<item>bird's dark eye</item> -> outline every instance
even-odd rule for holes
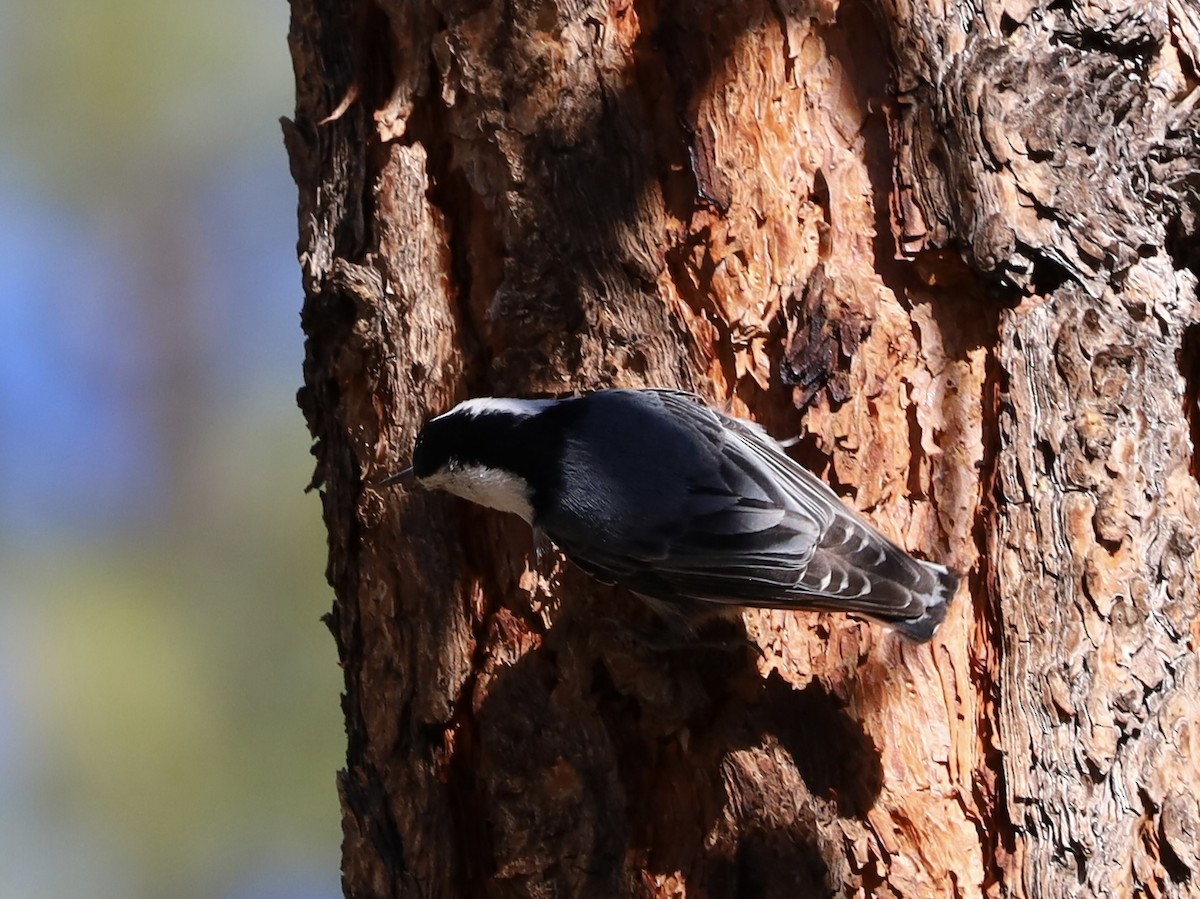
[[[420,479],[428,477],[450,466],[455,450],[456,435],[452,426],[452,422],[443,417],[431,420],[424,426],[414,446],[413,459],[414,474]]]
[[[413,451],[412,464],[414,475],[419,479],[426,478],[437,468],[430,452],[426,432],[422,431],[415,443]]]

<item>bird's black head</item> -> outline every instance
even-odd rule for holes
[[[439,419],[435,418],[424,425],[417,438],[413,449],[411,470],[417,479],[426,479],[439,470],[450,465],[451,454],[454,447],[462,442],[453,432],[458,429]]]
[[[472,466],[506,470],[517,474],[522,467],[514,457],[520,454],[521,426],[555,401],[493,398],[483,398],[465,401],[446,413],[428,421],[422,429],[414,446],[412,468],[417,479],[424,480],[440,472]]]
[[[478,422],[472,418],[452,412],[427,421],[419,433],[413,449],[412,464],[413,473],[418,480],[425,480],[442,471],[456,469],[466,464],[479,463],[478,454]]]
[[[480,504],[520,514],[528,520],[533,515],[531,504],[539,474],[545,464],[546,448],[537,428],[529,426],[540,412],[555,404],[554,400],[524,400],[488,398],[466,401],[450,411],[427,422],[418,436],[413,453],[413,474],[424,487],[445,490]]]

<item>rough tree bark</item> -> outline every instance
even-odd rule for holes
[[[1197,586],[1200,207],[1200,12],[1191,0],[810,0],[510,0],[292,0],[297,109],[285,131],[299,202],[307,357],[300,401],[313,434],[337,600],[329,619],[346,677],[347,766],[338,779],[344,819],[344,885],[348,897],[1200,895],[1200,672]],[[759,419],[779,438],[802,434],[798,455],[908,548],[971,572],[944,628],[927,647],[839,616],[750,612],[722,646],[664,647],[638,601],[536,557],[521,523],[438,496],[376,490],[372,479],[405,464],[419,423],[471,394],[554,394],[615,384],[683,386]]]

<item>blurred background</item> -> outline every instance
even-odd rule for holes
[[[330,606],[319,501],[302,491],[312,470],[307,431],[294,400],[303,356],[294,197],[277,119],[293,110],[286,0],[106,0],[0,0],[0,534],[0,899],[83,897],[337,897],[340,829],[334,777],[343,757],[335,646],[319,618]]]

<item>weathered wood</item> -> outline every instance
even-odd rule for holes
[[[1160,2],[1038,8],[1035,4],[986,4],[948,49],[944,19],[924,4],[888,4],[900,91],[897,121],[901,228],[908,253],[956,244],[984,280],[1022,288],[1002,314],[993,356],[998,370],[996,483],[986,551],[995,607],[993,728],[1003,765],[996,802],[1004,838],[997,858],[1006,895],[1035,896],[1197,894],[1197,824],[1197,817],[1200,765],[1192,743],[1200,720],[1200,668],[1196,654],[1198,493],[1183,399],[1187,390],[1179,356],[1188,327],[1200,319],[1194,266],[1197,145],[1195,6]]]
[[[340,777],[347,896],[915,896],[1200,895],[1197,734],[1197,485],[1193,462],[1200,352],[1181,349],[1197,318],[1197,80],[1200,16],[1185,0],[1113,6],[904,2],[438,2],[292,0],[298,110],[284,128],[299,196],[307,358],[300,400],[314,437],[337,602],[329,620],[346,674],[347,767]],[[758,418],[777,436],[803,435],[797,453],[904,545],[972,573],[944,628],[928,647],[841,617],[751,611],[721,649],[666,645],[639,602],[535,553],[521,523],[435,496],[374,489],[373,479],[406,463],[418,424],[467,395],[557,393],[612,384],[685,386]]]

